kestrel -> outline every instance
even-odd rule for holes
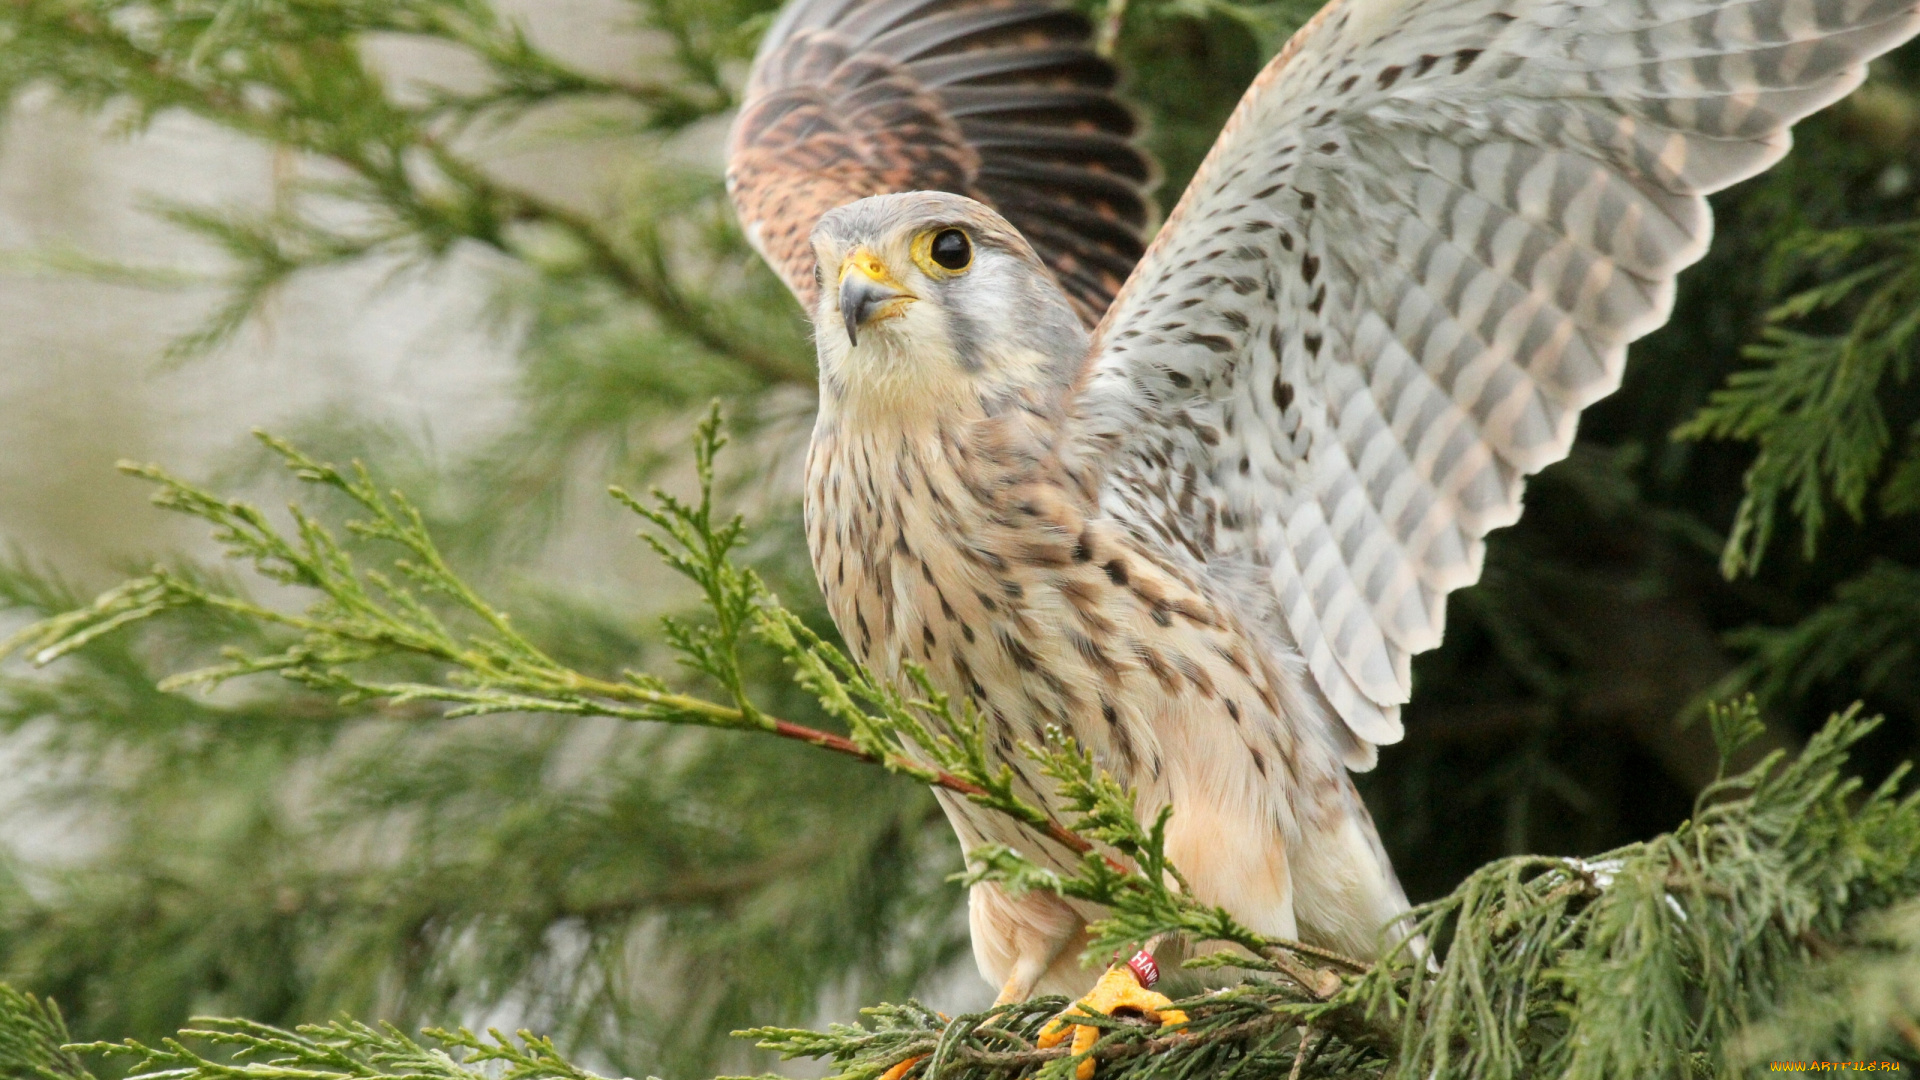
[[[1057,725],[1132,789],[1143,817],[1173,807],[1168,852],[1199,896],[1261,932],[1375,957],[1407,904],[1350,775],[1400,738],[1412,656],[1440,643],[1447,594],[1478,579],[1487,532],[1519,518],[1524,477],[1567,455],[1580,411],[1619,386],[1627,345],[1668,318],[1676,274],[1705,252],[1711,225],[1705,195],[1761,171],[1788,151],[1790,124],[1857,87],[1868,60],[1915,34],[1920,0],[1334,0],[1297,34],[1250,87],[1175,210],[1143,254],[1150,169],[1083,18],[1046,0],[792,0],[763,43],[733,140],[728,182],[749,236],[814,318],[822,392],[804,488],[809,549],[834,620],[862,665],[898,681],[908,660],[979,710],[992,743],[1043,805],[1051,791],[1017,749]],[[1005,1000],[1090,987],[1077,958],[1091,912],[1043,892],[1013,898],[987,883],[969,897],[975,958]],[[1056,867],[1073,861],[1031,831],[939,792],[964,848],[1005,843]]]

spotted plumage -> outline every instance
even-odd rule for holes
[[[1335,0],[1295,37],[1252,86],[1176,209],[1090,332],[1107,294],[1073,276],[1074,218],[1045,231],[975,200],[989,147],[950,123],[890,131],[913,150],[889,167],[933,190],[814,204],[742,205],[772,259],[800,261],[767,237],[809,230],[812,263],[797,290],[814,315],[823,394],[806,480],[808,542],[834,619],[863,665],[888,679],[919,662],[942,689],[973,701],[1027,794],[1045,804],[1053,793],[1015,751],[1057,725],[1134,790],[1142,815],[1174,807],[1169,851],[1198,894],[1258,929],[1372,956],[1406,903],[1348,775],[1402,735],[1398,708],[1411,695],[1410,656],[1440,642],[1447,593],[1478,579],[1486,533],[1518,518],[1523,478],[1567,454],[1580,410],[1618,387],[1627,344],[1667,318],[1676,274],[1705,250],[1711,225],[1704,196],[1778,160],[1793,122],[1858,85],[1866,61],[1915,33],[1919,0]],[[1073,961],[1089,912],[1042,893],[1016,899],[979,885],[972,906],[976,957],[1008,997],[1091,984]],[[944,9],[936,0],[843,6],[812,22],[804,0],[774,36],[829,23],[851,34],[869,12],[887,28],[872,41],[906,41]],[[961,801],[945,804],[965,847],[1006,842],[1046,861],[1065,858],[1036,835]],[[739,152],[777,161],[793,144],[763,144],[780,127],[744,118]],[[1040,0],[954,1],[971,18]],[[924,120],[938,97],[892,82]]]

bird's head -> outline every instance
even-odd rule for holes
[[[1001,215],[973,200],[945,193],[914,192],[866,198],[825,214],[812,233],[819,287],[814,319],[824,397],[833,405],[896,414],[949,412],[1024,388],[1064,387],[1072,378],[1086,350],[1087,336],[1060,286],[1018,232]]]

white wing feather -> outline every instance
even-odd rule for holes
[[[1326,703],[1365,744],[1399,740],[1398,706],[1410,696],[1410,656],[1440,643],[1448,592],[1478,580],[1487,531],[1518,520],[1524,477],[1568,454],[1580,410],[1619,387],[1626,345],[1668,318],[1675,274],[1705,252],[1711,228],[1705,195],[1767,168],[1788,150],[1790,124],[1857,87],[1868,61],[1920,29],[1917,0],[1334,0],[1257,79],[1100,329],[1079,407],[1088,449],[1109,461],[1102,500],[1111,514],[1211,568],[1222,582],[1272,587],[1243,597],[1283,649],[1297,650]],[[1351,763],[1370,763],[1372,748],[1347,741]]]

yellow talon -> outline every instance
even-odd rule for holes
[[[880,1080],[899,1080],[915,1065],[928,1055],[916,1055],[900,1062],[890,1068],[881,1076]]]
[[[1170,998],[1142,987],[1132,971],[1120,964],[1107,970],[1090,993],[1050,1021],[1041,1031],[1036,1045],[1043,1049],[1057,1046],[1072,1036],[1071,1050],[1074,1055],[1085,1054],[1098,1040],[1102,1031],[1095,1026],[1070,1024],[1068,1019],[1076,1014],[1113,1016],[1117,1013],[1132,1012],[1159,1022],[1164,1029],[1187,1024],[1188,1018],[1183,1011],[1165,1007],[1172,1003]],[[1092,1080],[1095,1062],[1089,1057],[1079,1062],[1076,1072],[1076,1080]]]

